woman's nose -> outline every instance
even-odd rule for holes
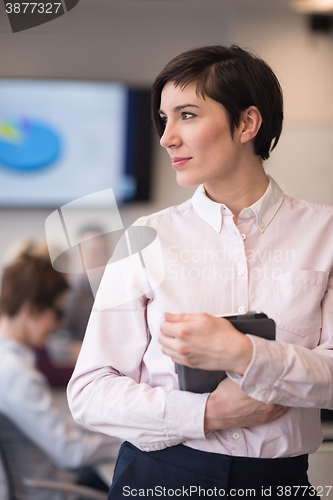
[[[166,148],[177,147],[181,144],[181,140],[179,135],[177,131],[177,127],[169,122],[165,125],[165,128],[163,134],[160,139],[160,143],[162,147]]]

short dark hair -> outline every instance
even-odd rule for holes
[[[16,316],[24,304],[29,304],[38,311],[42,311],[49,308],[53,307],[57,297],[67,290],[69,286],[64,276],[60,273],[54,270],[49,259],[27,254],[22,254],[4,269],[2,277],[0,301],[0,313],[12,317]]]
[[[228,47],[214,45],[190,50],[182,53],[169,62],[156,78],[152,88],[152,120],[156,130],[160,137],[163,135],[164,125],[159,115],[161,92],[167,82],[172,81],[175,86],[179,85],[183,88],[190,84],[195,84],[197,93],[203,96],[207,96],[223,105],[228,114],[232,136],[239,124],[241,112],[251,106],[256,106],[260,111],[262,118],[262,124],[254,140],[254,152],[264,160],[268,158],[271,150],[276,146],[282,130],[283,114],[283,100],[282,91],[277,77],[268,65],[261,59],[255,55],[235,45]]]

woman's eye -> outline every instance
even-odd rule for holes
[[[195,116],[193,113],[185,112],[183,112],[182,115],[183,119],[187,120]]]
[[[161,116],[160,114],[160,117],[159,117],[162,124],[165,125],[166,125],[167,121],[167,117],[165,116]]]

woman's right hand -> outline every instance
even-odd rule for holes
[[[285,410],[283,406],[275,404],[264,404],[254,399],[242,392],[237,384],[227,377],[219,385],[209,396],[207,401],[205,413],[205,432],[238,427],[248,427],[256,425],[264,424],[283,415]]]

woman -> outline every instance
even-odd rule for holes
[[[2,277],[0,303],[1,312],[0,323],[0,395],[1,441],[11,474],[13,495],[23,500],[62,500],[66,497],[65,492],[34,489],[23,484],[22,478],[86,484],[101,489],[108,489],[95,473],[91,467],[103,461],[109,461],[116,456],[120,444],[117,439],[86,431],[75,424],[71,418],[58,409],[50,387],[44,375],[36,368],[34,349],[43,347],[50,332],[60,326],[65,304],[65,294],[69,287],[64,277],[53,269],[49,260],[29,254],[22,254],[5,268]]]
[[[138,298],[128,304],[107,309],[102,307],[103,299],[118,286],[104,277],[88,327],[82,351],[68,389],[69,399],[74,418],[83,424],[128,439],[120,452],[109,496],[111,500],[130,495],[173,496],[270,496],[274,498],[316,495],[307,478],[307,454],[315,451],[321,444],[320,407],[332,408],[333,338],[332,278],[333,208],[291,199],[265,174],[262,163],[277,144],[282,129],[283,111],[281,89],[274,73],[261,59],[237,47],[211,46],[188,51],[171,60],[155,80],[152,91],[152,116],[163,146],[169,154],[180,186],[200,185],[191,200],[138,221],[136,226],[156,229],[164,258],[165,278],[159,286],[155,285],[147,263],[140,282],[127,275]],[[179,392],[173,361],[197,368],[228,371],[228,376],[211,395]],[[214,316],[261,310],[276,321],[276,342],[240,333],[228,321]]]

